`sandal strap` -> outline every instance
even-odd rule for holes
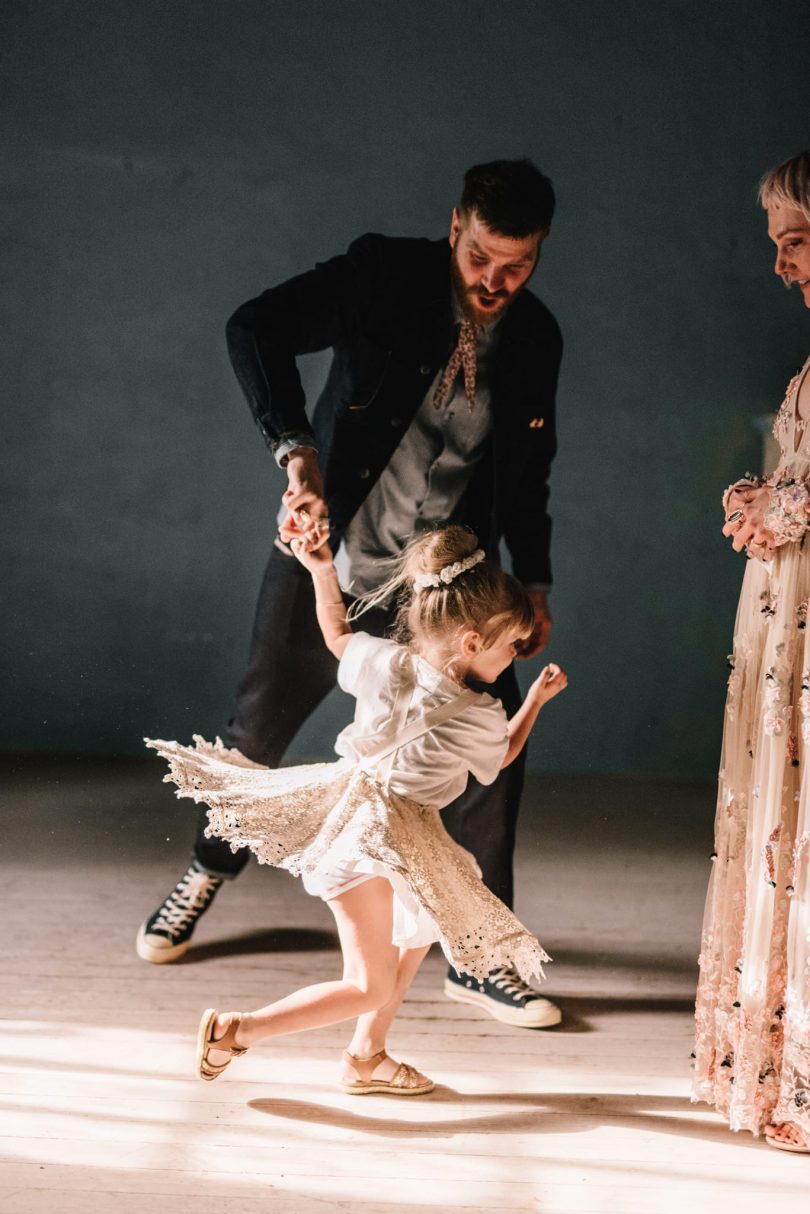
[[[347,1050],[343,1051],[343,1059],[347,1066],[351,1067],[359,1081],[363,1083],[369,1082],[374,1071],[387,1056],[387,1050],[383,1049],[368,1058],[360,1058],[354,1055]]]
[[[392,1087],[407,1089],[412,1088],[420,1087],[424,1081],[418,1078],[418,1072],[416,1068],[410,1064],[401,1062],[397,1070],[390,1081]]]
[[[235,1036],[241,1023],[242,1016],[236,1016],[231,1022],[222,1037],[215,1040],[211,1038],[208,1044],[208,1049],[220,1050],[229,1052],[231,1057],[238,1057],[247,1052],[248,1047],[240,1047],[235,1044]]]
[[[199,1072],[204,1078],[215,1079],[231,1065],[231,1061],[248,1053],[248,1045],[237,1045],[235,1038],[242,1019],[238,1012],[234,1012],[233,1018],[221,1037],[214,1038],[210,1036],[214,1028],[214,1017],[211,1017],[211,1024],[209,1028],[209,1036],[204,1045],[203,1054],[199,1061]],[[229,1057],[224,1062],[211,1062],[209,1055],[212,1050],[220,1050]]]
[[[229,1065],[230,1059],[222,1064],[214,1064],[204,1058],[200,1064],[200,1073],[209,1078],[214,1078],[221,1074]]]

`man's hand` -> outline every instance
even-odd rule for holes
[[[764,526],[764,518],[770,504],[771,490],[769,486],[756,487],[743,485],[731,489],[726,498],[726,520],[721,532],[732,539],[732,548],[738,552],[747,547],[750,556],[766,560],[773,556],[776,544],[774,534]]]
[[[519,645],[517,656],[523,658],[530,658],[543,650],[547,645],[551,630],[552,620],[546,593],[538,590],[530,590],[528,591],[534,610],[534,627],[530,636]]]
[[[295,449],[290,455],[287,462],[288,487],[281,499],[288,512],[279,528],[279,537],[286,543],[303,536],[307,536],[309,552],[315,550],[329,539],[328,511],[324,497],[323,483],[317,453],[311,448],[301,447]]]

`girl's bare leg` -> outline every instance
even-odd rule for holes
[[[358,1017],[354,1033],[347,1049],[358,1058],[368,1058],[385,1048],[389,1029],[422,961],[429,950],[429,946],[416,949],[400,949],[394,991],[388,1002],[376,1010],[362,1014]],[[374,1077],[384,1080],[391,1079],[398,1067],[399,1062],[387,1057],[373,1072]]]
[[[236,1045],[248,1047],[265,1038],[321,1027],[366,1014],[385,1007],[393,1000],[398,981],[399,951],[392,943],[392,888],[387,880],[375,876],[327,903],[336,920],[344,962],[343,976],[341,980],[311,985],[256,1011],[243,1015],[235,1039]],[[233,1014],[225,1012],[216,1018],[213,1036],[217,1039],[225,1033]],[[211,1063],[218,1065],[230,1057],[223,1051],[210,1050]]]

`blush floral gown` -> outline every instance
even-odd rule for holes
[[[810,538],[779,547],[770,565],[748,560],[736,620],[727,699],[715,829],[715,850],[704,918],[697,999],[694,1098],[711,1103],[726,1117],[732,1129],[760,1133],[768,1122],[795,1121],[810,1138],[810,629],[807,622],[810,591]],[[810,359],[791,382],[775,420],[773,433],[780,446],[780,466],[772,481],[810,478],[810,428],[797,415],[798,389],[810,366]]]

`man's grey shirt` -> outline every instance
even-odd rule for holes
[[[400,553],[408,537],[414,532],[446,523],[452,516],[485,449],[485,443],[493,425],[490,404],[489,376],[499,325],[499,321],[481,328],[477,339],[477,361],[475,407],[471,412],[465,395],[463,376],[460,372],[445,403],[437,410],[432,399],[444,369],[440,369],[406,432],[376,484],[349,525],[334,559],[342,589],[356,598],[373,590],[390,575],[385,563]]]

